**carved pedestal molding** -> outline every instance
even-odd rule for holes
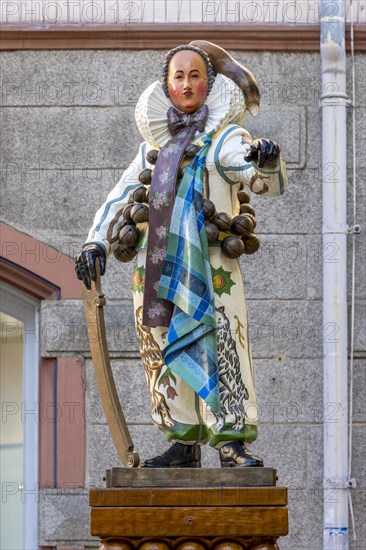
[[[90,489],[89,496],[91,511],[91,534],[100,540],[99,550],[279,550],[277,539],[288,534],[287,488],[276,487],[276,471],[269,468],[215,469],[202,470],[194,469],[171,469],[161,470],[112,468],[106,475],[107,489]]]

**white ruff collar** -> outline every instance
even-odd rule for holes
[[[167,120],[167,111],[172,105],[171,101],[165,95],[160,81],[156,81],[145,90],[140,97],[135,110],[135,117],[138,128],[143,138],[149,145],[153,146],[163,147],[172,137],[168,129]],[[245,100],[243,94],[237,85],[230,79],[221,74],[217,74],[212,89],[205,102],[209,110],[208,120],[205,129],[206,134],[212,130],[219,130],[230,123],[234,123],[242,125],[246,109]]]

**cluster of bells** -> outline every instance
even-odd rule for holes
[[[249,204],[250,200],[249,194],[242,190],[243,184],[237,194],[240,204],[240,214],[232,218],[227,214],[223,212],[218,213],[214,204],[210,199],[204,199],[203,204],[206,231],[209,245],[214,245],[218,241],[220,232],[227,234],[222,240],[220,244],[223,254],[231,259],[236,259],[243,254],[253,254],[259,249],[260,241],[257,235],[253,232],[256,226],[255,209]],[[118,236],[119,240],[118,245],[114,253],[116,259],[122,262],[130,262],[137,254],[135,248],[140,238],[140,231],[135,225],[148,221],[149,213],[149,197],[152,174],[152,169],[144,169],[139,175],[139,180],[142,185],[134,190],[130,195],[128,201],[122,212],[124,220]],[[189,158],[193,158],[199,150],[200,146],[190,144],[184,154]],[[158,155],[158,150],[151,150],[145,156],[149,164],[155,165]],[[180,167],[178,174],[178,186],[184,175],[185,167]]]

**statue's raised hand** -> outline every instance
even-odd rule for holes
[[[255,140],[251,143],[250,148],[248,152],[244,157],[245,161],[250,162],[255,162],[259,168],[261,168],[269,164],[274,164],[278,159],[280,152],[280,146],[275,142],[271,140],[261,138]]]
[[[96,243],[86,243],[83,247],[80,253],[75,258],[75,269],[78,279],[82,281],[89,291],[91,287],[91,280],[96,281],[96,272],[95,265],[96,259],[99,259],[100,267],[100,274],[104,276],[106,265],[106,254],[103,246]]]

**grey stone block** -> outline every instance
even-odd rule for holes
[[[365,359],[361,359],[359,360],[355,360],[353,369],[354,371],[353,394],[353,419],[355,423],[365,423],[365,406],[366,384],[366,368]]]
[[[123,263],[120,262],[114,258],[113,254],[111,254],[108,259],[106,271],[102,281],[102,288],[108,301],[111,300],[132,300],[132,279],[135,262]]]
[[[302,549],[307,550],[321,550],[323,547],[323,503],[322,496],[316,491],[307,490],[297,486],[296,481],[289,487],[289,502],[288,506],[289,512],[289,536],[280,539],[281,550],[298,550]]]
[[[95,213],[104,202],[109,192],[119,180],[124,170],[123,166],[112,170],[103,170],[96,166],[91,169],[89,161],[84,170],[74,169],[70,164],[70,169],[30,169],[24,162],[3,162],[2,167],[2,187],[1,216],[3,220],[13,220],[34,232],[43,231],[74,234],[80,234],[85,242],[89,229],[92,225]],[[45,207],[49,214],[45,216]]]
[[[260,424],[288,424],[301,425],[305,423],[322,422],[322,400],[323,386],[322,382],[323,374],[322,361],[318,359],[306,359],[292,360],[280,356],[271,360],[255,360],[255,384],[258,402],[258,416]]]
[[[93,168],[97,167],[109,169],[115,166],[121,166],[126,161],[131,162],[136,156],[139,144],[142,140],[139,135],[134,119],[134,112],[132,107],[108,107],[102,108],[80,107],[55,107],[51,109],[47,109],[40,107],[26,107],[21,109],[14,107],[0,108],[3,148],[3,161],[9,163],[25,163],[28,170],[32,168],[45,169],[58,168],[75,169]],[[24,122],[25,118],[30,129],[30,133],[24,133]]]
[[[365,97],[356,102],[355,127],[356,139],[356,152],[357,158],[356,162],[358,170],[366,168],[366,162],[365,157],[362,153],[366,148],[366,110]],[[353,149],[352,136],[352,114],[351,109],[347,113],[347,151],[348,153],[346,161],[347,161],[347,165],[351,170],[352,164],[352,153]]]
[[[323,479],[323,426],[313,426],[307,426],[307,478],[308,488],[318,492],[322,495]],[[322,413],[325,408],[322,404],[320,410]],[[321,419],[324,416],[321,413]]]
[[[366,490],[366,426],[365,425],[361,426],[354,426],[353,429],[352,456],[352,475],[356,480],[356,488],[359,490]]]
[[[310,235],[306,236],[307,248],[306,277],[307,281],[307,297],[311,300],[321,300],[323,292],[323,246],[322,235]]]
[[[27,51],[25,56],[22,51],[4,52],[1,80],[3,105],[34,106],[61,106],[135,105],[139,97],[149,83],[159,79],[159,62],[163,62],[163,52],[110,50],[56,51]]]
[[[82,546],[91,543],[96,540],[90,535],[90,512],[88,504],[88,498],[86,490],[79,490],[72,488],[66,488],[68,489],[42,490],[40,494],[40,509],[39,542],[41,546],[74,545]]]
[[[280,300],[276,301],[268,300],[248,300],[249,318],[249,333],[254,358],[270,358],[282,355],[289,358],[313,358],[322,356],[323,331],[322,326],[322,302],[299,301],[295,300],[290,301]]]
[[[306,297],[306,279],[303,275],[306,271],[306,238],[301,236],[271,235],[262,235],[261,240],[261,247],[254,255],[243,255],[240,260],[241,268],[245,281],[246,297],[255,299],[300,299]]]
[[[127,422],[138,424],[149,424],[151,411],[150,397],[149,395],[145,373],[141,360],[126,360],[122,361],[112,361],[112,368],[117,389],[125,416]],[[105,423],[105,419],[94,374],[93,366],[91,361],[86,361],[86,392],[88,416],[88,422],[93,424],[98,423]]]
[[[258,196],[251,194],[251,203],[256,209],[257,226],[256,231],[260,234],[266,233],[285,234],[312,234],[321,232],[322,220],[321,182],[319,178],[319,172],[316,170],[309,170],[288,170],[288,186],[283,196],[274,197]],[[277,238],[281,239],[281,235]]]
[[[306,138],[306,116],[305,109],[301,107],[287,105],[286,108],[278,107],[275,109],[268,107],[264,107],[260,109],[258,117],[254,119],[248,115],[244,122],[244,126],[250,133],[253,139],[264,137],[273,139],[280,144],[283,157],[288,165],[294,168],[303,168],[305,164]]]
[[[350,523],[350,550],[366,550],[366,545],[365,543],[366,539],[366,524],[364,520],[366,513],[366,489],[360,490],[352,490],[352,500],[355,518],[355,531],[353,528],[351,520]],[[355,541],[353,537],[354,533],[357,537]]]
[[[272,89],[271,85],[273,77],[273,67],[278,61],[278,54],[273,52],[235,51],[229,50],[230,54],[240,63],[247,67],[254,75],[261,93],[261,107],[266,106],[271,104],[272,93]],[[249,114],[247,118],[251,118]]]
[[[321,62],[319,54],[309,53],[286,52],[274,56],[273,63],[272,89],[273,99],[273,108],[275,109],[278,104],[300,105],[308,108],[309,107],[317,108],[321,93]]]
[[[309,107],[307,110],[307,126],[306,167],[309,169],[313,169],[318,171],[321,179],[322,167],[321,142],[322,130],[321,111],[318,105],[313,108]]]
[[[47,301],[42,303],[41,310],[42,319],[41,342],[42,356],[50,356],[71,353],[80,353],[81,350],[89,355],[89,344],[87,334],[87,328],[82,300],[66,300],[64,301]],[[132,304],[124,302],[107,304],[105,308],[105,316],[107,339],[111,356],[134,357],[138,356],[134,325]]]
[[[258,431],[258,439],[249,447],[254,453],[263,458],[265,466],[273,468],[277,470],[278,482],[278,486],[287,486],[296,483],[296,488],[306,488],[306,428],[301,426],[265,425],[259,424]]]
[[[355,352],[360,352],[363,356],[366,349],[366,328],[365,324],[366,314],[366,300],[355,300],[355,324],[354,333],[355,337],[354,348]]]
[[[360,52],[355,52],[355,83],[356,101],[359,103],[363,101],[364,99],[365,73],[366,75],[366,57],[364,53]],[[347,64],[346,68],[347,74],[347,82],[351,83],[352,73],[352,62],[350,54],[347,57]]]

